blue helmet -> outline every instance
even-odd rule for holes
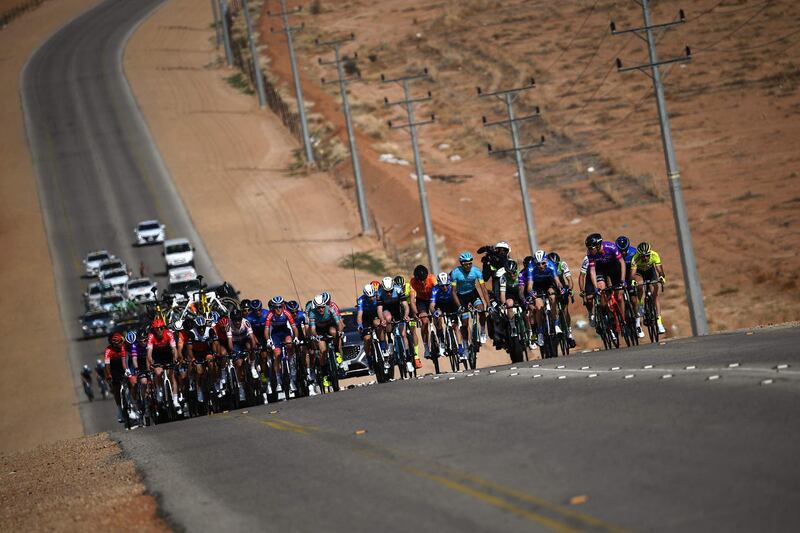
[[[463,251],[459,256],[459,262],[461,263],[468,262],[472,262],[473,258],[472,254],[468,251]]]
[[[616,242],[615,240],[617,248],[621,251],[627,251],[627,250],[630,245],[630,239],[626,236],[622,235],[618,237],[617,236]]]

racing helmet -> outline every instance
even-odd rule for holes
[[[497,250],[504,250],[508,253],[510,253],[510,246],[508,242],[504,241],[500,241],[495,244],[494,248]]]
[[[250,302],[250,307],[252,311],[257,312],[262,310],[263,305],[260,299],[252,299]]]
[[[317,294],[313,299],[313,306],[316,307],[323,307],[326,305],[325,300],[322,294]]]
[[[651,251],[651,247],[649,243],[645,241],[646,242],[642,242],[637,245],[637,252],[642,255],[646,255],[650,253]]]
[[[459,261],[460,263],[471,262],[473,261],[473,255],[468,251],[463,251],[459,256]]]
[[[392,290],[394,285],[394,281],[392,277],[388,276],[387,276],[382,279],[381,285],[385,291],[390,291]]]
[[[363,290],[363,294],[369,298],[370,298],[374,297],[376,293],[375,288],[371,283],[364,285]]]
[[[269,305],[268,303],[270,309],[277,309],[283,305],[284,304],[284,300],[282,296],[278,295],[279,296],[275,296],[269,301]]]
[[[285,302],[286,307],[290,312],[295,313],[299,310],[299,304],[296,300],[293,300]]]
[[[403,276],[401,275],[396,275],[393,280],[394,284],[395,285],[399,287],[404,287],[405,285],[405,280]]]
[[[330,292],[324,291],[320,293],[320,297],[321,295],[325,305],[326,305],[330,302],[331,298]]]
[[[600,233],[593,233],[588,235],[585,240],[585,244],[587,248],[592,248],[601,245],[603,241],[602,237]]]
[[[425,280],[429,274],[428,270],[425,266],[420,264],[415,267],[413,274],[414,278],[421,280]]]
[[[547,254],[547,258],[557,265],[560,264],[561,260],[559,254],[555,252],[551,252]]]
[[[545,251],[543,250],[537,250],[534,255],[534,259],[537,264],[542,263],[547,261],[547,255]]]
[[[440,272],[437,276],[437,280],[439,284],[443,286],[447,286],[451,284],[450,275],[446,272]]]
[[[615,242],[618,249],[623,252],[627,251],[627,250],[630,245],[630,239],[626,236],[622,235],[617,238]]]

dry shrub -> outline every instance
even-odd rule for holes
[[[388,128],[386,122],[372,114],[356,114],[353,119],[356,125],[362,132],[375,139],[382,140]]]

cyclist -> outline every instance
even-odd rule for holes
[[[160,381],[163,377],[164,367],[170,367],[176,363],[178,357],[176,344],[173,332],[166,328],[164,321],[157,316],[151,323],[151,330],[147,337],[146,349],[147,355],[148,369],[154,371],[156,384],[160,386]],[[178,389],[173,369],[169,368],[168,373],[168,378],[172,383],[172,397],[173,403],[176,409],[180,407],[177,394]],[[160,365],[155,368],[154,365]]]
[[[506,266],[506,261],[511,258],[510,253],[510,245],[505,241],[499,241],[493,246],[488,245],[480,247],[476,253],[484,254],[481,258],[483,279],[486,283],[492,278],[497,270]]]
[[[332,300],[329,292],[324,291],[320,293],[321,301],[333,311],[339,319],[339,324],[342,325],[338,327],[339,333],[337,336],[336,355],[338,365],[342,362],[343,338],[342,332],[344,328],[344,322],[340,319],[342,319],[340,307]]]
[[[377,292],[371,282],[363,287],[362,295],[357,298],[356,306],[357,310],[356,316],[357,328],[363,339],[365,349],[365,353],[371,367],[374,357],[372,353],[371,333],[365,333],[365,323],[370,327],[373,332],[377,333],[379,342],[381,346],[385,346],[385,339],[378,315],[378,307]]]
[[[420,326],[425,358],[430,358],[430,338],[429,317],[428,310],[430,306],[432,291],[436,283],[436,277],[430,273],[425,266],[420,264],[415,267],[412,278],[409,283],[415,297],[409,299],[409,303],[411,310],[411,314],[420,321]]]
[[[311,364],[311,351],[308,347],[306,342],[308,338],[308,321],[306,312],[300,308],[299,302],[292,300],[285,303],[287,311],[291,313],[294,319],[298,334],[299,343],[296,348],[299,350],[300,355],[304,357],[305,363],[307,381],[313,385],[316,381],[316,376]],[[315,396],[316,392],[314,387],[309,387],[309,394]]]
[[[105,378],[107,382],[111,384],[112,391],[118,410],[118,422],[123,422],[123,414],[121,404],[121,390],[122,384],[128,382],[127,377],[130,376],[130,371],[127,366],[127,353],[124,342],[123,336],[118,332],[114,332],[108,337],[109,345],[104,349],[105,372]],[[131,410],[130,417],[134,419],[138,418],[135,412]]]
[[[494,272],[492,279],[492,301],[490,305],[493,310],[492,317],[495,324],[493,328],[494,333],[493,337],[496,348],[503,348],[506,339],[505,322],[501,320],[500,304],[505,307],[505,313],[509,321],[513,320],[513,310],[516,305],[524,308],[522,293],[519,284],[518,263],[512,259],[508,259],[504,266]]]
[[[243,300],[241,306],[243,316],[247,319],[251,326],[254,334],[257,340],[262,343],[266,343],[267,339],[266,332],[266,322],[268,310],[263,308],[261,300],[257,299],[251,300]]]
[[[409,334],[413,343],[414,365],[417,369],[421,368],[421,361],[419,357],[419,342],[416,334],[417,330],[416,316],[413,312],[412,302],[416,302],[416,293],[410,283],[405,281],[405,278],[401,275],[396,275],[393,280],[395,286],[402,287],[409,305],[409,318],[408,322]]]
[[[109,393],[108,388],[108,383],[106,379],[105,366],[103,359],[97,359],[95,367],[95,373],[97,377],[98,385],[102,394],[104,398],[107,398]]]
[[[561,304],[566,322],[566,326],[568,338],[568,343],[570,348],[575,348],[576,344],[573,335],[571,325],[571,317],[569,309],[570,298],[573,290],[573,282],[570,269],[566,261],[562,261],[558,253],[551,251],[547,256],[550,261],[555,265],[558,276],[562,286],[566,290],[561,297]]]
[[[391,324],[393,317],[402,317],[399,326],[399,334],[405,350],[409,350],[406,334],[406,324],[409,319],[409,307],[404,287],[396,286],[392,277],[387,276],[382,279],[380,291],[378,293],[378,313],[382,327],[388,331],[393,327]],[[408,360],[408,371],[413,373],[413,367]],[[382,344],[381,349],[386,349]]]
[[[600,293],[601,306],[607,306],[607,297],[603,290],[607,287],[620,287],[615,291],[617,301],[622,302],[622,291],[626,284],[626,267],[623,255],[619,251],[615,243],[604,241],[600,233],[593,233],[586,237],[585,244],[587,249],[588,267],[587,271],[594,287],[594,293]]]
[[[186,345],[189,360],[194,363],[194,371],[198,382],[197,391],[198,402],[203,403],[205,386],[208,379],[211,379],[216,393],[221,396],[221,388],[217,380],[217,376],[215,360],[215,353],[218,353],[218,343],[214,332],[214,328],[207,325],[204,317],[196,317],[194,322],[188,321],[185,326],[189,328]]]
[[[621,235],[614,242],[622,255],[626,266],[626,281],[628,293],[635,312],[636,312],[636,302],[634,296],[636,292],[635,288],[632,285],[631,262],[633,256],[636,252],[636,248],[630,244],[630,240],[627,236]],[[636,330],[639,337],[644,337],[644,334],[641,328],[639,319],[637,317],[636,322]]]
[[[437,283],[432,290],[431,301],[429,305],[429,311],[436,321],[436,327],[439,339],[439,355],[443,357],[445,344],[444,333],[444,315],[458,315],[459,308],[450,276],[447,272],[440,272],[437,276]],[[465,358],[465,352],[462,339],[461,328],[454,327],[456,338],[458,354],[460,358]]]
[[[644,281],[658,281],[662,284],[666,284],[666,279],[659,255],[651,246],[648,242],[642,242],[637,245],[636,250],[631,263],[631,276],[638,273]],[[660,334],[665,334],[666,330],[662,322],[659,295],[659,285],[652,285],[653,293],[653,299],[656,307],[657,317],[657,326]],[[643,312],[642,300],[643,296],[643,287],[638,287],[637,318],[637,328]]]
[[[232,355],[230,351],[230,345],[229,341],[230,337],[230,318],[223,316],[218,318],[213,324],[213,326],[215,333],[220,345],[220,355]]]
[[[537,250],[520,279],[520,285],[524,286],[524,291],[529,300],[529,312],[534,315],[537,326],[537,343],[540,347],[544,345],[544,331],[543,327],[544,321],[544,302],[543,297],[545,293],[550,301],[550,315],[554,325],[554,334],[562,333],[556,312],[557,308],[556,301],[556,288],[562,295],[566,292],[561,283],[555,265],[548,259],[544,250]]]
[[[340,316],[328,305],[324,303],[325,299],[322,294],[317,294],[312,301],[312,307],[308,313],[309,331],[312,337],[318,339],[319,359],[320,367],[324,370],[323,379],[323,386],[327,387],[331,386],[331,382],[327,372],[328,364],[327,344],[325,338],[327,336],[337,343],[344,328],[344,323]],[[339,364],[341,357],[340,353],[336,353],[336,363]]]
[[[590,327],[594,328],[596,324],[595,318],[593,312],[594,290],[594,286],[591,279],[588,274],[588,265],[589,263],[588,256],[584,256],[579,273],[579,282],[578,284],[581,289],[580,296],[582,297],[584,306],[586,308],[589,321]]]
[[[282,369],[281,356],[284,348],[287,354],[287,358],[293,357],[294,353],[294,347],[298,342],[298,332],[292,314],[286,310],[284,300],[282,296],[275,296],[268,303],[270,309],[268,313],[265,325],[268,345],[272,347],[273,353],[273,368],[275,377],[281,375]],[[290,391],[283,391],[288,401]]]
[[[147,333],[147,328],[142,328],[142,332],[129,331],[125,336],[126,346],[130,355],[129,368],[132,368],[131,385],[134,401],[137,401],[144,411],[143,399],[138,395],[138,387],[135,386],[137,381],[146,387],[148,380],[147,351],[146,347]]]
[[[473,256],[469,251],[465,251],[460,254],[459,259],[460,266],[452,270],[450,277],[454,289],[454,298],[458,306],[464,311],[462,318],[466,320],[462,326],[466,328],[465,340],[468,344],[472,342],[471,335],[471,314],[466,311],[470,305],[479,311],[480,327],[480,342],[485,343],[487,339],[486,332],[486,319],[484,311],[484,301],[488,304],[489,300],[481,270],[473,266]]]
[[[93,401],[94,395],[92,385],[92,372],[89,366],[85,364],[80,371],[80,375],[84,390],[89,401]]]

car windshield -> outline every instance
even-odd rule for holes
[[[112,261],[114,262],[109,262],[104,264],[100,266],[100,270],[103,271],[108,271],[121,268],[123,264],[119,261]]]
[[[194,279],[185,281],[170,283],[168,289],[169,292],[191,292],[199,290],[200,284],[198,280]]]
[[[342,312],[342,318],[344,322],[346,332],[347,331],[352,331],[357,329],[357,322],[355,314],[347,313]]]
[[[140,231],[144,231],[155,230],[160,229],[160,224],[157,222],[146,222],[148,223],[143,223],[139,224],[139,227],[138,227]]]
[[[97,312],[87,313],[84,317],[85,320],[107,319],[111,317],[110,313],[106,311],[99,311]]]
[[[105,303],[111,303],[113,304],[121,302],[123,299],[121,295],[112,294],[107,296],[103,297],[102,302]]]
[[[99,285],[93,285],[89,287],[88,294],[92,295],[101,294],[103,288]]]
[[[89,254],[86,261],[90,262],[97,262],[105,260],[109,258],[109,254],[105,252],[102,252],[98,253]]]
[[[131,289],[141,288],[148,287],[150,286],[151,282],[147,280],[135,280],[128,283],[128,288]]]
[[[166,254],[182,253],[191,251],[191,246],[187,243],[181,243],[177,244],[171,245],[166,248]]]
[[[122,277],[127,275],[127,274],[124,270],[120,269],[109,271],[106,275],[107,278],[114,277]]]

